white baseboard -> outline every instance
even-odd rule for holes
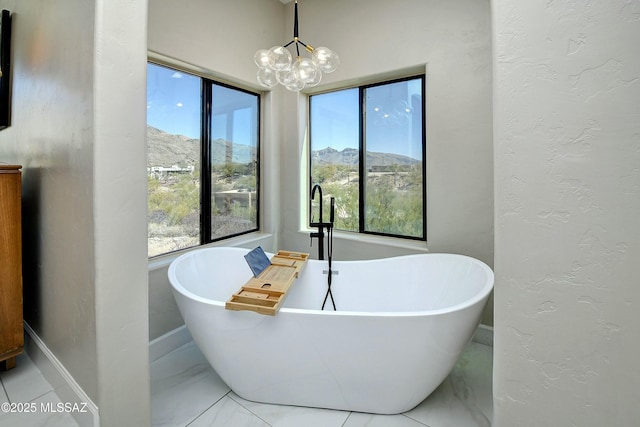
[[[192,341],[192,338],[185,324],[153,340],[149,343],[149,347],[150,363],[151,363],[172,351]]]
[[[76,404],[80,407],[86,408],[88,412],[73,412],[72,415],[80,427],[99,427],[99,415],[98,408],[95,404],[87,395],[62,364],[30,326],[24,321],[25,339],[25,349],[30,358],[53,388],[55,392],[62,402]]]

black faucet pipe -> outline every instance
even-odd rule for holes
[[[324,229],[327,225],[323,223],[322,212],[322,189],[319,184],[315,184],[312,189],[311,194],[311,200],[314,200],[316,191],[320,192],[319,193],[319,222],[310,224],[311,227],[318,227],[318,232],[311,233],[311,238],[316,237],[318,238],[318,260],[324,260]]]
[[[332,260],[333,238],[333,226],[334,216],[335,198],[331,196],[330,207],[330,222],[331,226],[328,230],[328,277],[327,290],[321,309],[324,310],[328,297],[330,297],[334,312],[336,310],[336,305],[333,296],[331,288],[333,271],[332,270]]]

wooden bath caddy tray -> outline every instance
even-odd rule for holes
[[[256,277],[252,278],[235,293],[231,297],[225,304],[226,310],[249,310],[262,314],[275,316],[286,296],[287,292],[306,264],[309,254],[305,253],[286,251],[281,250],[271,258],[271,264]]]

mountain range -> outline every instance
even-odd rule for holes
[[[166,167],[174,165],[186,166],[199,164],[200,156],[200,139],[191,138],[181,135],[177,135],[171,134],[147,125],[147,154],[149,167],[158,166],[162,166]],[[214,160],[213,165],[219,165],[227,163],[232,163],[245,164],[250,163],[255,157],[257,148],[241,144],[237,144],[221,139],[217,139],[212,142],[211,152],[211,158]]]
[[[312,151],[312,158],[313,162],[320,165],[324,164],[357,165],[359,161],[359,150],[351,148],[346,148],[340,151],[330,147],[319,150]],[[410,165],[418,164],[421,162],[411,157],[398,154],[374,152],[367,152],[366,163],[369,166]]]
[[[180,135],[175,135],[147,125],[148,166],[161,166],[168,167],[174,165],[186,166],[191,165],[197,165],[199,161],[200,145],[200,140]],[[237,144],[221,139],[215,139],[212,144],[212,159],[216,160],[214,164],[234,163],[245,164],[250,162],[255,158],[256,148],[247,145]],[[359,151],[351,148],[346,148],[340,151],[330,147],[312,152],[312,158],[315,164],[329,164],[356,165],[359,161]],[[420,161],[407,156],[390,153],[368,152],[366,161],[368,166],[409,165],[419,164]]]

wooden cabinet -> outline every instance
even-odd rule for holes
[[[16,356],[22,353],[24,344],[23,325],[22,280],[21,197],[21,166],[0,164],[0,368],[9,369],[15,366]]]

